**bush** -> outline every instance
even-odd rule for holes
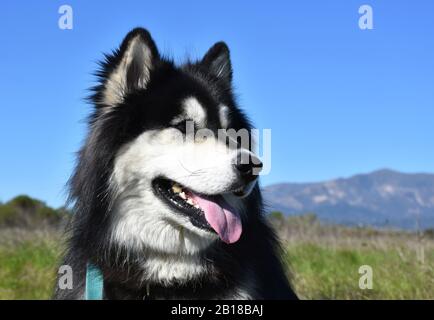
[[[48,206],[43,202],[25,195],[19,195],[8,202],[4,204],[0,204],[0,227],[37,227],[42,225],[55,226],[59,226],[65,221],[68,216],[67,212],[64,208],[56,210]]]
[[[0,225],[7,224],[7,225],[11,224],[14,220],[16,220],[17,215],[17,211],[12,205],[8,204],[1,204],[0,207]]]
[[[29,210],[45,204],[40,201],[32,198],[26,195],[20,195],[16,197],[9,201],[9,203],[11,206],[25,210]]]

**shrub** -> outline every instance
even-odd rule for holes
[[[25,195],[19,195],[8,202],[4,204],[0,204],[0,227],[32,227],[32,228],[44,225],[53,226],[59,226],[65,219],[68,216],[64,208],[57,210],[48,206],[43,202]]]

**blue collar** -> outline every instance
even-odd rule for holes
[[[86,274],[85,299],[86,300],[103,300],[103,278],[101,270],[96,266],[89,262],[87,263]]]

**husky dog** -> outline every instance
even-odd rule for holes
[[[88,136],[78,156],[78,162],[70,182],[70,198],[74,213],[70,226],[67,251],[63,263],[73,269],[73,289],[56,289],[55,299],[83,299],[86,282],[86,267],[89,262],[99,268],[104,278],[103,299],[287,299],[296,298],[290,287],[280,260],[278,243],[263,214],[261,194],[257,182],[257,175],[262,165],[252,152],[252,142],[243,147],[232,134],[226,134],[225,139],[219,139],[217,133],[223,129],[229,132],[250,131],[251,125],[236,103],[232,88],[232,69],[228,46],[222,42],[214,44],[201,60],[188,62],[179,66],[161,56],[148,31],[138,28],[131,31],[123,41],[119,49],[106,56],[98,73],[99,83],[93,90],[92,101],[94,108],[89,120]],[[239,161],[244,156],[248,161]],[[198,134],[205,130],[207,134]]]

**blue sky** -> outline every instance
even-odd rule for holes
[[[0,71],[1,104],[0,109],[0,200],[5,201],[18,194],[25,193],[44,200],[55,206],[61,206],[65,197],[64,185],[72,171],[75,155],[84,137],[85,131],[84,119],[90,108],[83,100],[88,95],[87,88],[94,84],[92,73],[103,53],[115,48],[130,29],[137,26],[149,28],[161,51],[180,60],[188,55],[199,58],[215,41],[225,40],[231,48],[237,92],[242,106],[252,118],[256,128],[272,128],[272,171],[261,180],[264,185],[284,181],[316,181],[366,172],[386,167],[407,172],[434,172],[434,1],[352,1],[214,1],[207,4],[202,1],[125,1],[5,1],[0,4]],[[59,30],[58,25],[58,8],[63,4],[70,4],[74,11],[73,30]],[[364,3],[373,7],[374,30],[358,29],[358,9]]]

